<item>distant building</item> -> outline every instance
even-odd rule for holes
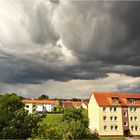
[[[60,103],[59,102],[58,100],[43,100],[29,99],[25,99],[21,101],[25,103],[25,109],[29,111],[29,113],[33,113],[33,111],[40,112],[51,112],[55,111],[56,106]]]
[[[66,108],[78,108],[83,107],[85,109],[89,108],[88,107],[88,102],[78,101],[63,101],[62,104],[63,102],[63,107]]]
[[[119,93],[118,93],[102,92],[93,92],[91,95],[90,100],[88,106],[89,126],[90,130],[92,131],[97,130],[100,136],[140,136],[140,94]]]
[[[80,108],[82,104],[82,101],[63,101],[62,104],[63,102],[63,107],[66,108],[72,108],[72,107],[76,108]]]
[[[85,109],[88,109],[88,102],[82,102],[81,106]]]

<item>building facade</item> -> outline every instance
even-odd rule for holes
[[[97,130],[100,136],[140,136],[140,94],[119,93],[117,93],[97,92],[93,92],[91,95],[90,100],[88,106],[89,126],[90,130],[92,131]]]
[[[33,100],[29,99],[31,100],[27,99],[23,99],[25,100],[21,101],[25,103],[25,109],[29,111],[29,113],[33,113],[34,111],[37,112],[41,112],[39,113],[44,112],[51,112],[55,111],[56,107],[59,103],[59,101],[57,100]]]

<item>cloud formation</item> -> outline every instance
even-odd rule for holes
[[[135,77],[140,77],[140,56],[139,54],[140,50],[139,46],[140,46],[140,2],[104,1],[94,1],[48,0],[27,1],[23,0],[20,1],[16,0],[1,0],[0,3],[0,74],[0,81],[3,83],[16,84],[20,83],[25,84],[38,84],[48,80],[65,81],[80,79],[81,80],[89,80],[107,77],[109,73],[126,74],[124,75]],[[121,89],[121,86],[117,87]]]

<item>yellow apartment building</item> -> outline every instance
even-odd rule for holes
[[[98,132],[101,137],[110,136],[140,136],[140,94],[119,93],[104,92],[92,92],[88,106],[88,107],[89,127],[91,131],[93,131],[97,130]]]

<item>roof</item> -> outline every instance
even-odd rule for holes
[[[136,94],[130,93],[121,93],[105,92],[94,92],[92,93],[96,100],[98,104],[98,105],[103,106],[140,106],[140,95],[138,92],[137,94],[135,93]],[[130,99],[134,99],[136,101],[132,104],[131,102],[130,104]],[[113,100],[114,98],[118,99],[118,103],[113,102]]]
[[[42,104],[57,104],[58,106],[59,102],[58,100],[44,100],[30,99],[25,99],[21,101],[25,103],[29,103]]]
[[[73,107],[73,104],[71,102],[65,101],[63,103],[63,107],[68,108]]]
[[[82,102],[88,107],[89,102]]]
[[[80,107],[82,103],[83,102],[75,101],[63,101],[63,106],[67,108],[68,107]]]

